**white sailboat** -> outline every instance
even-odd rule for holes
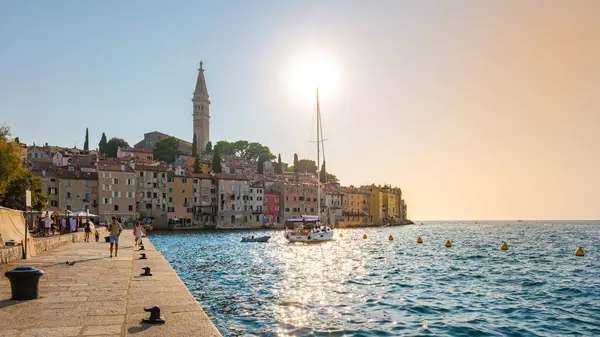
[[[318,216],[303,215],[298,218],[287,219],[286,223],[292,224],[293,228],[289,229],[286,227],[284,235],[289,242],[320,242],[333,240],[334,232],[333,228],[328,225],[329,219],[329,211],[328,215],[325,222]],[[317,213],[321,214],[321,187],[320,176],[322,141],[322,130],[318,87],[316,92],[317,110],[317,164]]]

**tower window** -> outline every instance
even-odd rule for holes
[[[203,112],[204,108],[203,110],[203,105],[201,105],[201,109]]]

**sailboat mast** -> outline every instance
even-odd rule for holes
[[[321,196],[320,173],[320,116],[319,95],[319,91],[317,87],[316,91],[317,111],[317,148],[317,215],[320,220],[320,212]]]

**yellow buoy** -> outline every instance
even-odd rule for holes
[[[446,247],[449,248],[452,246],[452,242],[451,244],[450,240],[447,240],[445,244]]]
[[[390,242],[391,241],[395,239],[394,238],[391,234],[389,237]]]
[[[340,232],[339,237],[342,238],[343,236],[342,232],[341,234]]]
[[[417,240],[417,243],[421,244],[422,242],[423,244],[423,241],[421,237],[419,236]]]
[[[367,239],[367,235],[365,233],[363,236],[363,239]]]
[[[579,247],[575,252],[575,256],[583,256],[585,255],[584,251],[582,247]]]
[[[508,244],[505,242],[503,242],[500,247],[501,250],[508,250]]]

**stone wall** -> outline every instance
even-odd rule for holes
[[[35,252],[37,254],[71,243],[83,241],[85,237],[85,232],[78,232],[50,237],[38,238],[34,239]],[[21,259],[23,255],[22,244],[17,246],[9,247],[0,247],[0,265],[8,263],[14,260]],[[96,229],[100,234],[100,240],[104,241],[104,237],[105,227],[101,227]],[[95,240],[93,234],[90,239]]]

